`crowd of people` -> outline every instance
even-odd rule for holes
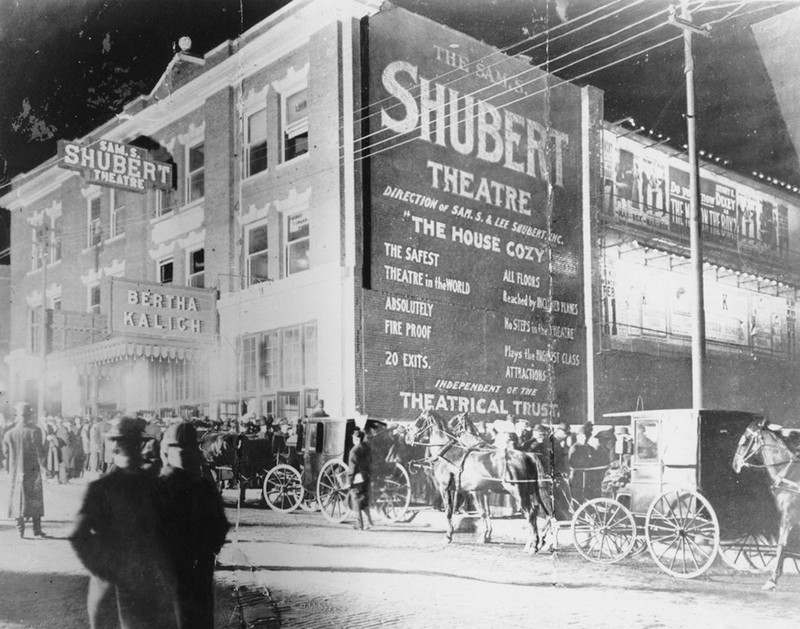
[[[74,550],[90,574],[87,605],[91,629],[120,626],[124,629],[211,629],[214,625],[214,596],[213,573],[217,554],[225,541],[229,526],[216,485],[204,475],[196,424],[176,418],[163,427],[159,421],[123,416],[119,413],[108,420],[81,422],[54,419],[37,422],[24,402],[16,405],[13,426],[3,432],[3,455],[11,479],[8,512],[24,538],[26,520],[32,520],[34,537],[47,537],[41,526],[44,513],[42,479],[51,473],[64,482],[91,469],[99,476],[88,485],[70,540]],[[88,441],[88,449],[80,441],[85,427]],[[88,453],[88,462],[80,459]]]

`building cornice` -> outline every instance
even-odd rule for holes
[[[351,0],[333,3],[328,0],[309,0],[304,3],[291,3],[253,27],[237,40],[224,42],[205,55],[206,60],[229,45],[232,49],[232,55],[177,89],[166,98],[155,102],[134,114],[118,115],[116,124],[113,118],[86,135],[82,140],[102,138],[124,142],[140,135],[154,135],[162,129],[200,108],[206,99],[223,89],[238,85],[252,74],[309,43],[312,34],[333,23],[348,19],[359,19],[378,12],[383,3],[376,0]],[[32,171],[20,175],[13,180],[14,189],[0,198],[0,206],[12,209],[17,209],[58,188],[68,178],[79,174],[58,168],[58,158],[54,157]]]

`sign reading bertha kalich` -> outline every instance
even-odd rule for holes
[[[364,372],[365,410],[376,417],[410,417],[429,406],[446,416],[465,411],[487,419],[509,413],[537,421],[585,417],[585,314],[582,307],[581,140],[581,90],[544,74],[524,61],[508,58],[479,42],[398,8],[369,19],[369,142],[370,196],[367,203],[371,245],[369,289],[364,291]],[[552,186],[552,199],[548,201],[548,181]]]
[[[132,145],[106,140],[101,140],[85,145],[75,142],[60,140],[58,146],[59,167],[81,172],[86,182],[136,192],[143,192],[150,188],[169,189],[172,185],[172,164],[154,161],[147,150]]]

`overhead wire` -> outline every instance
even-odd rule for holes
[[[658,42],[641,50],[636,51],[628,55],[569,78],[570,81],[577,81],[641,55],[680,39],[681,34]],[[651,28],[600,50],[572,61],[568,64],[552,70],[552,73],[556,73],[583,62],[652,32],[666,25],[666,23]],[[378,143],[369,146],[369,155],[356,155],[353,162],[357,163],[369,158],[407,143],[417,140],[419,137],[411,137],[384,148],[373,149]],[[340,168],[336,165],[316,169],[312,172],[301,175],[295,181],[312,178],[322,173]],[[62,238],[72,235],[78,235],[80,240],[86,236],[88,227],[80,227],[73,230],[60,230]],[[502,104],[508,106],[535,96],[542,94],[545,90],[539,90],[526,95]],[[126,216],[126,226],[140,223],[139,217]],[[168,210],[175,210],[185,207],[185,203],[177,202],[164,208]],[[527,85],[540,81],[543,77],[539,76],[523,84]],[[512,90],[505,90],[486,99],[488,101]],[[57,164],[48,163],[40,166],[40,168],[51,168]],[[152,217],[151,221],[168,216],[170,212],[164,212],[161,217]],[[365,149],[354,149],[354,154],[363,153]],[[652,15],[638,22],[642,23],[654,17]],[[207,177],[205,181],[213,181],[216,179]],[[363,138],[355,141],[362,144]],[[92,247],[81,249],[85,252]],[[664,10],[656,12],[660,15]],[[339,147],[340,151],[346,147]],[[464,112],[463,108],[458,113]],[[605,35],[602,39],[608,39]],[[419,130],[418,126],[413,130]],[[628,29],[619,29],[623,31]]]

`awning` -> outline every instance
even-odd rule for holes
[[[140,340],[135,341],[123,338],[116,338],[54,354],[48,358],[53,362],[63,362],[68,363],[79,369],[91,366],[129,360],[143,359],[150,360],[177,360],[196,361],[206,358],[211,347],[204,345],[187,345],[171,342],[144,342]]]

